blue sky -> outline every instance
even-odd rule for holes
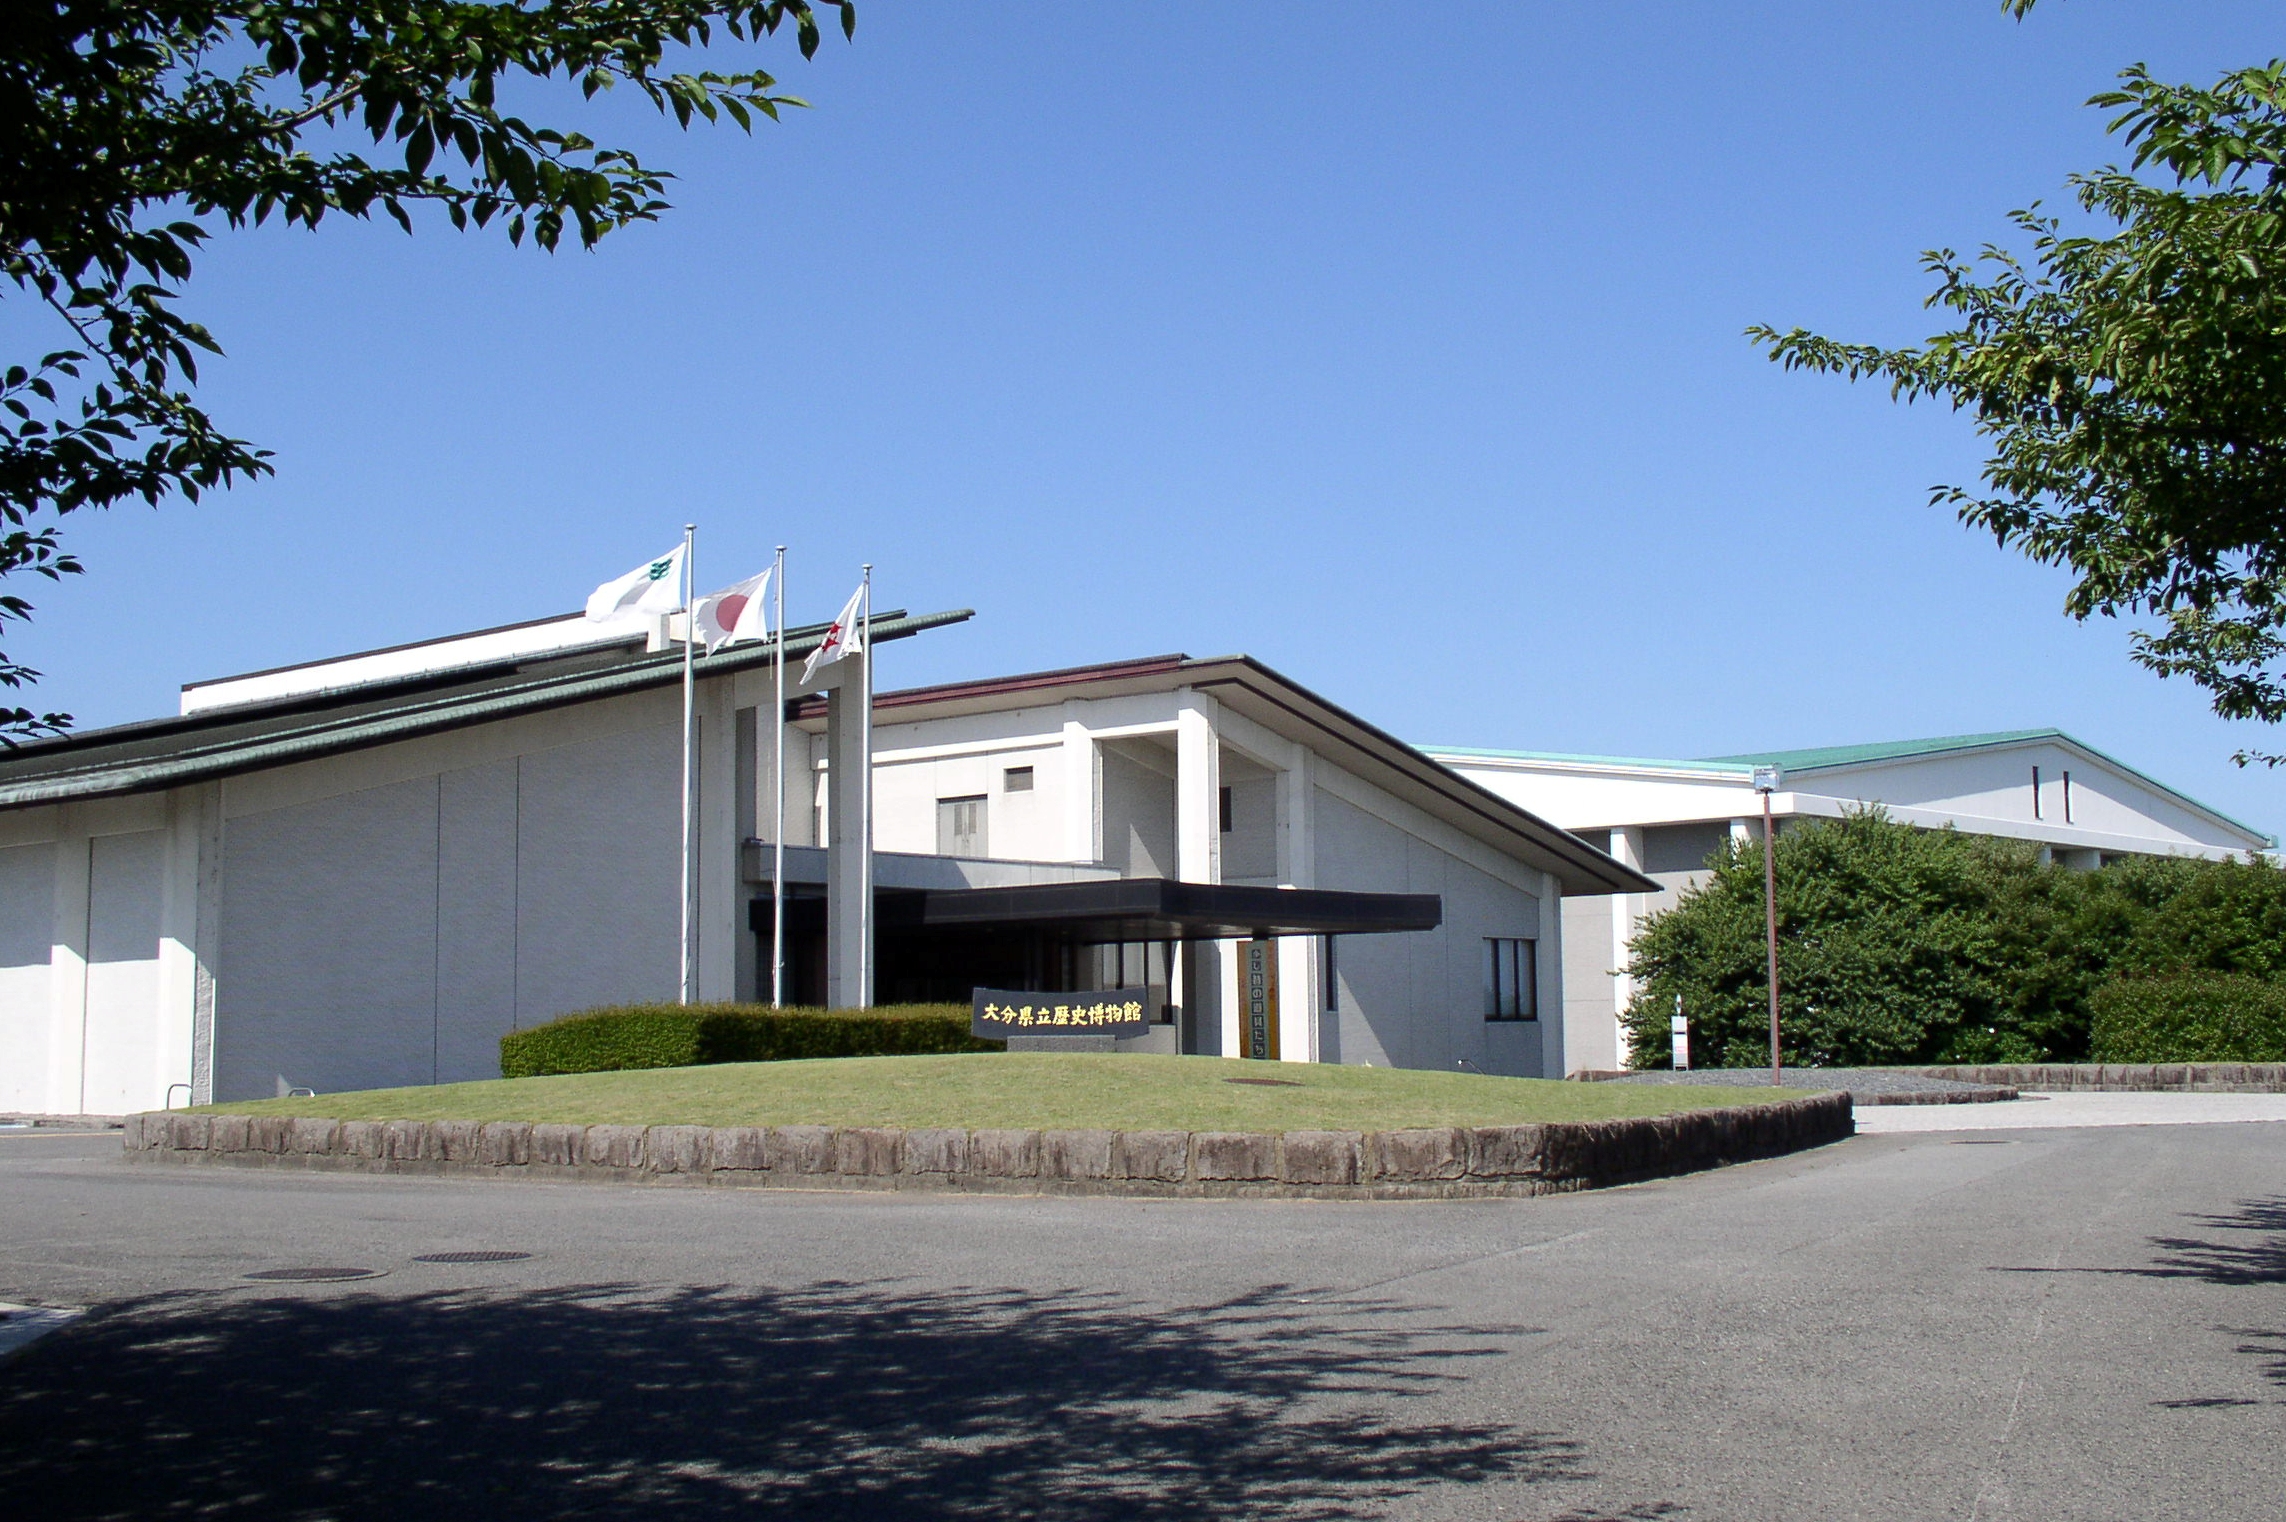
[[[2213,720],[2199,692],[2129,665],[2123,629],[2063,619],[2064,576],[2002,553],[1926,503],[1932,484],[1971,481],[1981,454],[1962,420],[1867,387],[1779,373],[1740,336],[1756,320],[1887,342],[1933,332],[1918,252],[2006,237],[2005,214],[2118,153],[2084,100],[2129,61],[2197,80],[2276,51],[2272,6],[2049,0],[2019,25],[1988,0],[1907,4],[963,7],[867,0],[855,44],[760,50],[813,108],[775,126],[674,133],[627,100],[553,112],[678,172],[667,219],[555,257],[437,226],[224,234],[204,257],[187,304],[226,344],[202,394],[224,425],[277,451],[278,477],[192,506],[123,509],[72,526],[90,575],[33,593],[39,620],[6,646],[49,674],[40,699],[102,724],[172,710],[179,682],[561,611],[698,520],[703,582],[730,581],[788,542],[794,617],[828,617],[870,558],[884,606],[977,608],[973,623],[884,650],[882,681],[899,685],[1172,651],[1251,653],[1386,727],[1420,742],[1683,756],[2055,724],[2268,831],[2286,827],[2279,776],[2229,765],[2258,734]]]

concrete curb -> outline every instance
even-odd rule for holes
[[[805,1126],[727,1127],[333,1120],[200,1112],[153,1112],[127,1117],[122,1144],[128,1161],[431,1175],[804,1189],[1206,1197],[1425,1199],[1536,1195],[1638,1181],[1801,1150],[1849,1137],[1855,1128],[1846,1094],[1820,1094],[1796,1099],[1635,1119],[1486,1128],[1434,1128],[1385,1132],[1295,1131],[1277,1133],[1075,1130],[982,1130]]]
[[[1980,1084],[1975,1086],[1944,1090],[1917,1090],[1905,1092],[1890,1092],[1871,1090],[1847,1090],[1855,1105],[1938,1105],[2003,1102],[2019,1098],[2019,1090],[2013,1086]]]
[[[2147,1092],[2286,1093],[2286,1063],[2187,1063],[2183,1064],[2054,1064],[1922,1067],[1901,1070],[1922,1076],[1979,1084],[2003,1085],[2025,1092]]]

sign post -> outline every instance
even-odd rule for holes
[[[1670,1026],[1673,1070],[1687,1072],[1690,1068],[1690,1057],[1688,1027],[1683,1008],[1683,997],[1679,993],[1675,997],[1675,1009]]]
[[[1777,918],[1775,900],[1775,865],[1772,797],[1782,784],[1782,768],[1774,766],[1756,766],[1752,772],[1753,785],[1762,800],[1764,822],[1766,923],[1771,1081],[1774,1086],[1782,1085],[1780,1029],[1780,991]]]
[[[1280,1021],[1276,942],[1269,937],[1257,936],[1246,941],[1242,970],[1245,1006],[1242,1036],[1243,1057],[1277,1061],[1280,1054]]]

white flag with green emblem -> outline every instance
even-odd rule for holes
[[[671,613],[681,607],[684,546],[678,544],[669,552],[597,588],[586,601],[586,618],[602,622],[629,611],[657,614]]]

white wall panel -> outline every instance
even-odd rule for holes
[[[215,1040],[215,1099],[271,1098],[281,1083],[333,1091],[429,1083],[436,1073],[438,780],[430,776],[226,821]]]
[[[94,837],[90,842],[88,957],[80,1113],[115,1115],[160,1105],[163,1095],[154,1092],[160,1019],[159,940],[165,891],[166,832],[150,830]]]
[[[1462,1058],[1486,1072],[1538,1077],[1542,1065],[1540,1025],[1492,1026],[1484,1020],[1484,942],[1487,937],[1541,937],[1541,905],[1537,898],[1322,790],[1316,795],[1315,846],[1317,886],[1339,890],[1436,894],[1443,902],[1444,924],[1430,932],[1342,937],[1339,946],[1340,1010],[1336,1043],[1341,1061],[1451,1071]]]
[[[542,1023],[561,1014],[608,1004],[675,1000],[679,973],[679,732],[671,724],[635,730],[526,755],[520,762],[516,1020],[519,1025]]]
[[[499,1038],[516,1026],[517,912],[517,762],[508,760],[445,773],[439,780],[439,809],[436,929],[437,1025],[436,1082],[451,1082],[499,1077]]]
[[[77,1105],[50,1104],[47,1085],[56,845],[46,842],[0,849],[0,1111],[41,1112],[73,1109]]]
[[[1176,833],[1177,790],[1170,756],[1164,770],[1152,769],[1129,753],[1129,743],[1112,742],[1100,745],[1104,850],[1107,862],[1132,878],[1177,876]]]

